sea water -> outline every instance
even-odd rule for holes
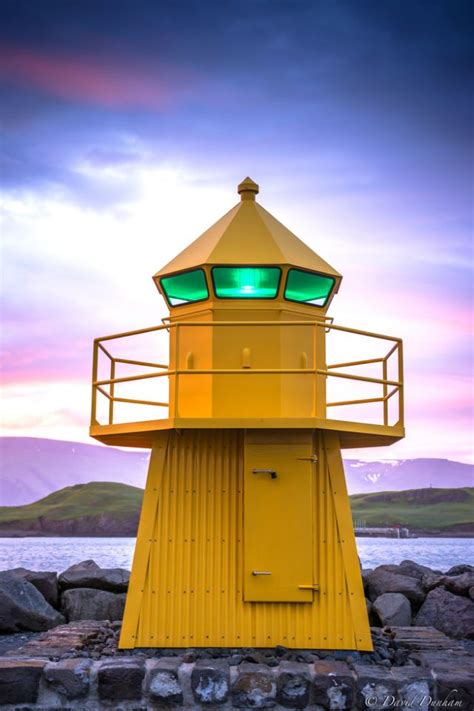
[[[48,538],[0,538],[0,570],[23,567],[34,570],[62,571],[71,565],[87,559],[93,559],[100,567],[116,567],[131,568],[135,543],[135,538]],[[474,539],[439,538],[394,539],[390,538],[356,538],[360,560],[363,568],[373,568],[382,564],[395,564],[408,559],[444,572],[452,566],[461,563],[468,563],[474,566]]]

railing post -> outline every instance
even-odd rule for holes
[[[388,424],[388,402],[387,398],[388,392],[388,386],[386,382],[383,385],[383,422],[386,427]],[[385,357],[382,362],[382,376],[385,381],[388,379],[388,365],[387,360]]]
[[[109,394],[110,394],[109,407],[109,425],[113,425],[114,407],[114,393],[115,383],[111,381],[110,385],[110,389]],[[110,380],[115,380],[115,361],[112,357],[110,360]]]
[[[179,357],[180,335],[179,330],[180,324],[176,322],[175,331],[175,362],[174,401],[174,418],[178,417],[178,408],[179,386],[179,370],[180,366]]]
[[[399,394],[399,420],[398,422],[399,426],[404,427],[404,385],[403,362],[403,342],[400,340],[398,343],[398,380],[400,383],[398,394]]]
[[[326,364],[326,324],[323,322],[314,321],[314,332],[315,336],[314,343],[315,373],[315,409],[314,416],[321,418],[326,418],[327,414],[326,409],[326,385],[327,375],[319,373],[322,370],[327,371]]]
[[[92,376],[92,388],[91,411],[91,425],[98,425],[96,413],[97,407],[97,389],[95,384],[97,380],[98,372],[98,343],[94,340],[93,353]]]
[[[317,417],[317,353],[317,326],[316,322],[313,322],[313,365],[314,373],[313,371],[312,406],[312,416]]]

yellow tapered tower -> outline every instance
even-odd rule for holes
[[[386,445],[403,438],[403,368],[401,339],[334,324],[326,314],[342,276],[257,203],[258,186],[247,177],[238,187],[241,202],[153,277],[169,307],[169,316],[158,326],[95,340],[91,436],[108,444],[151,448],[151,456],[120,643],[120,647],[269,647],[279,644],[299,648],[372,649],[371,640],[340,449]],[[157,348],[137,357],[136,339],[159,336],[168,338],[169,365],[157,362]],[[168,399],[153,399],[149,393],[155,383],[167,384]],[[128,410],[120,419],[118,407]],[[339,387],[340,398],[330,396]]]

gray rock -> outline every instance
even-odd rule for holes
[[[396,574],[409,576],[421,580],[424,575],[428,575],[433,573],[437,574],[441,574],[441,571],[435,571],[428,567],[422,565],[410,560],[405,560],[398,564],[385,564],[378,566],[377,570],[382,570]]]
[[[375,627],[380,627],[380,621],[378,616],[373,606],[373,603],[367,598],[365,598],[366,608],[370,626]],[[341,661],[345,661],[342,658]]]
[[[4,571],[0,575],[8,575],[26,580],[36,587],[51,606],[56,607],[58,603],[58,589],[57,572],[38,571],[33,571],[21,567]]]
[[[469,596],[471,600],[474,600],[474,587],[471,587],[469,590]]]
[[[422,565],[410,560],[403,560],[399,566],[399,574],[406,575],[417,578],[421,580],[424,575],[432,573],[438,573],[441,571],[434,571],[427,566]]]
[[[61,596],[61,611],[69,621],[82,620],[103,620],[116,621],[122,619],[125,605],[126,593],[121,593],[117,594],[100,590],[87,588],[77,588],[64,591]]]
[[[275,706],[276,700],[276,681],[270,669],[264,665],[249,663],[243,663],[238,668],[239,675],[232,688],[232,701],[234,706],[242,708],[265,708]]]
[[[384,593],[375,600],[373,604],[375,610],[383,626],[411,626],[412,613],[409,600],[402,593]]]
[[[165,658],[150,662],[149,673],[147,681],[147,691],[152,701],[165,706],[183,705],[183,692],[179,678],[178,671],[182,662],[182,658]]]
[[[0,576],[0,632],[17,632],[22,630],[45,631],[65,622],[64,617],[48,603],[36,587],[26,580],[4,574]]]
[[[371,601],[375,601],[377,597],[385,593],[392,592],[401,593],[418,607],[423,601],[425,596],[422,587],[420,579],[406,575],[402,575],[386,570],[384,566],[379,566],[367,577],[367,586],[368,596]]]
[[[429,697],[434,698],[434,681],[429,669],[412,668],[404,666],[400,668],[392,667],[391,671],[392,677],[396,680],[398,692],[398,698],[387,700],[386,706],[389,707],[413,709],[415,708],[419,711],[429,711],[431,706]],[[398,707],[396,704],[398,699]]]
[[[451,637],[460,638],[474,639],[474,602],[468,598],[457,596],[441,587],[438,587],[431,591],[427,596],[415,619],[415,625],[420,626],[432,626]]]
[[[197,661],[191,675],[191,686],[194,698],[196,702],[202,705],[219,705],[223,704],[228,700],[230,687],[230,673],[229,666],[226,662],[214,659],[210,660],[201,659]]]
[[[425,592],[429,592],[437,587],[445,585],[449,578],[445,575],[432,572],[431,573],[424,575],[422,579],[422,587]]]
[[[277,684],[277,699],[278,703],[286,708],[291,708],[304,709],[308,705],[311,685],[309,672],[307,666],[302,664],[288,661],[282,661],[279,666]]]
[[[465,572],[461,574],[456,576],[449,576],[445,585],[447,589],[455,594],[460,595],[469,595],[469,591],[471,587],[474,587],[474,572]]]
[[[90,685],[90,676],[91,662],[87,660],[69,659],[65,659],[58,662],[51,662],[47,664],[44,670],[44,679],[53,689],[63,695],[69,700],[83,697],[88,694]]]
[[[314,663],[314,675],[312,683],[313,691],[313,702],[324,709],[352,709],[354,705],[355,689],[355,683],[351,671],[346,663],[338,661],[334,661],[323,660]]]
[[[433,573],[429,575],[425,575],[422,580],[422,586],[424,590],[428,592],[437,587],[442,586],[457,595],[469,595],[469,589],[474,586],[474,572],[467,571],[457,575],[437,574]]]
[[[364,709],[373,709],[377,711],[387,708],[386,698],[392,698],[397,699],[397,684],[390,670],[385,668],[373,665],[353,665],[357,678],[356,686],[357,690],[357,708]]]
[[[444,661],[433,664],[432,668],[432,672],[436,680],[437,692],[437,696],[440,701],[445,701],[444,708],[449,708],[449,701],[452,700],[451,708],[456,708],[461,710],[474,708],[474,672],[471,655],[463,658],[451,659],[445,655]],[[456,707],[453,702],[457,703]],[[440,704],[439,708],[443,708]]]
[[[59,575],[58,582],[61,590],[79,588],[91,588],[113,592],[126,592],[128,588],[130,573],[128,570],[120,568],[100,568],[92,561],[85,561],[87,562],[72,566]]]
[[[0,657],[0,708],[8,704],[33,703],[37,701],[40,680],[46,661],[37,659],[13,659]]]
[[[474,566],[467,564],[459,564],[450,568],[446,573],[447,576],[455,576],[460,575],[467,572],[470,573],[474,573]]]
[[[394,573],[397,575],[407,575],[411,578],[417,578],[419,581],[424,575],[428,575],[431,573],[436,573],[440,574],[441,571],[432,569],[425,565],[421,565],[412,560],[402,560],[402,562],[398,564],[392,563],[387,563],[383,565],[379,565],[375,570],[384,570],[388,573]]]
[[[373,571],[372,567],[371,569],[362,569],[361,571],[361,575],[364,588],[364,590],[366,590],[367,582],[368,578]]]
[[[140,699],[142,695],[142,685],[145,674],[145,669],[143,664],[135,658],[126,657],[122,657],[117,659],[102,663],[97,672],[97,685],[99,698],[105,700],[123,701]]]
[[[91,559],[87,559],[71,566],[64,572],[72,572],[86,570],[99,570],[100,566]]]

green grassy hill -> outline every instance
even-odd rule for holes
[[[425,532],[435,534],[474,535],[474,488],[466,487],[465,488],[449,489],[433,488],[351,495],[351,506],[354,519],[363,520],[367,526],[405,526],[416,533]]]
[[[0,535],[117,536],[132,536],[136,533],[143,494],[143,489],[122,484],[106,482],[92,482],[62,489],[32,504],[15,507],[0,507]],[[406,526],[414,533],[432,535],[474,535],[474,488],[442,489],[429,488],[404,491],[381,492],[351,496],[351,506],[354,519],[363,520],[367,526],[381,527],[394,526]]]
[[[80,535],[103,536],[135,535],[143,496],[143,489],[123,484],[106,482],[92,482],[64,488],[28,505],[13,507],[0,507],[0,535]]]

